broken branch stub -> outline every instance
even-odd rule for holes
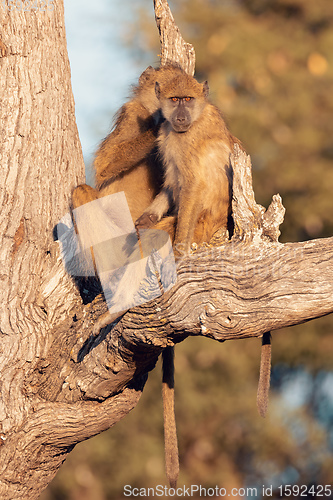
[[[282,223],[284,219],[285,209],[279,194],[273,196],[272,202],[267,210],[256,203],[252,183],[252,169],[250,156],[245,153],[236,143],[231,158],[233,181],[233,188],[232,211],[234,223],[234,234],[233,239],[240,239],[244,241],[263,240],[277,242],[280,235],[279,227]]]
[[[161,67],[169,63],[178,63],[189,75],[193,76],[195,69],[195,52],[193,46],[190,44],[185,42],[181,35],[180,31],[175,22],[167,1],[168,0],[154,0],[155,18],[160,37],[161,51]]]

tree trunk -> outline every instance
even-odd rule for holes
[[[32,394],[26,382],[34,371],[40,358],[53,362],[47,355],[57,331],[70,329],[76,311],[82,311],[82,301],[73,280],[67,275],[59,259],[58,244],[53,241],[53,230],[58,221],[68,210],[72,188],[84,181],[84,166],[74,113],[74,102],[71,89],[70,70],[67,54],[62,2],[56,2],[54,10],[23,13],[16,10],[0,9],[2,31],[0,67],[1,115],[1,183],[0,187],[1,213],[1,298],[0,329],[1,333],[0,458],[0,498],[5,499],[36,498],[52,478],[71,447],[77,442],[76,437],[70,438],[70,415],[79,410],[67,405],[59,406]],[[130,405],[123,394],[104,415],[119,415]],[[82,430],[86,427],[92,407],[88,406],[79,411]],[[96,429],[109,427],[112,423],[111,417],[109,422],[98,422]],[[137,397],[130,397],[128,401],[135,401]],[[83,435],[81,439],[89,437],[89,433]]]
[[[130,311],[111,329],[105,330],[96,338],[91,337],[93,323],[107,308],[100,295],[85,305],[76,284],[64,269],[57,242],[53,240],[54,227],[68,211],[72,189],[84,181],[84,165],[76,127],[64,28],[63,5],[58,0],[53,11],[24,14],[17,11],[0,10],[3,29],[0,46],[1,132],[1,300],[0,329],[1,333],[0,458],[0,497],[4,500],[35,499],[51,480],[74,445],[112,426],[131,410],[138,402],[147,377],[164,347],[181,341],[189,335],[203,335],[220,341],[261,335],[266,331],[302,322],[333,311],[333,272],[332,239],[282,245],[277,241],[284,211],[279,195],[275,197],[267,212],[254,201],[249,158],[236,148],[233,160],[234,189],[233,198],[234,236],[217,247],[200,249],[179,261],[177,284],[160,298]],[[166,0],[155,0],[155,10],[162,41],[162,63],[176,59],[190,74],[195,69],[193,48],[183,42],[171,16]]]

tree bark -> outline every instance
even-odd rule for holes
[[[170,62],[172,63],[177,62],[188,74],[193,75],[195,70],[195,52],[192,45],[184,41],[178,28],[175,23],[174,19],[168,4],[167,0],[154,0],[155,18],[160,37],[161,47],[161,64],[162,66]]]
[[[84,181],[84,166],[75,120],[65,36],[62,2],[57,1],[54,11],[23,15],[18,12],[1,10],[3,31],[0,44],[1,134],[1,272],[0,355],[1,377],[0,413],[0,497],[4,500],[35,499],[51,480],[74,445],[112,426],[131,410],[140,398],[147,376],[165,346],[180,342],[189,335],[202,335],[219,341],[260,336],[266,331],[306,321],[333,312],[333,272],[332,239],[282,245],[277,241],[284,212],[280,197],[276,195],[267,211],[255,203],[249,158],[236,147],[233,160],[233,214],[235,229],[232,239],[224,241],[219,247],[204,247],[181,259],[178,268],[178,280],[173,289],[158,299],[129,311],[113,328],[104,329],[96,339],[91,337],[93,323],[107,308],[100,294],[86,305],[82,299],[76,284],[64,269],[57,242],[53,240],[54,227],[69,209],[72,188]],[[194,51],[181,39],[165,0],[155,0],[155,11],[162,42],[162,65],[169,60],[177,61],[191,74],[194,70]]]

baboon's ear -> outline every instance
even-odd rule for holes
[[[148,66],[140,76],[139,79],[139,85],[142,85],[149,79],[150,75],[156,71],[152,66]]]
[[[207,81],[206,80],[203,84],[203,94],[205,98],[207,98],[209,94],[209,86]]]
[[[158,82],[156,80],[155,87],[155,93],[158,100],[160,97],[160,92],[161,94],[160,87],[160,86]]]

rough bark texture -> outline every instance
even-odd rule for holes
[[[54,226],[68,210],[72,188],[84,180],[84,168],[74,116],[74,105],[70,84],[70,73],[65,42],[63,7],[59,0],[53,12],[21,13],[0,10],[2,31],[0,48],[1,136],[0,236],[1,240],[0,360],[1,380],[0,408],[0,498],[4,500],[35,499],[47,485],[75,444],[112,426],[136,405],[146,380],[147,372],[153,368],[162,348],[179,342],[189,335],[203,335],[220,341],[260,336],[267,331],[302,322],[333,311],[333,238],[283,245],[277,241],[284,211],[280,197],[276,195],[267,211],[255,203],[252,187],[250,159],[236,147],[233,160],[234,188],[233,210],[235,229],[234,237],[219,248],[202,248],[180,260],[176,287],[160,298],[128,312],[112,329],[106,329],[96,338],[91,337],[94,321],[107,309],[101,295],[85,305],[75,283],[65,272],[53,234]],[[191,50],[181,42],[165,1],[155,1],[155,8],[162,39],[162,63],[175,57],[191,74],[195,65]],[[173,35],[166,36],[168,29],[175,30]]]
[[[154,0],[155,17],[158,30],[159,30],[161,46],[161,64],[162,66],[170,62],[178,62],[188,74],[193,75],[195,70],[195,52],[192,45],[184,41],[171,13],[167,0]]]
[[[54,452],[43,454],[43,440],[35,439],[36,434],[43,435],[48,427],[37,429],[34,417],[39,399],[32,400],[24,390],[25,380],[34,369],[39,358],[45,357],[52,342],[54,327],[62,324],[82,302],[73,282],[59,266],[57,245],[53,240],[53,227],[67,211],[72,188],[84,179],[84,165],[74,115],[74,103],[71,89],[70,72],[65,39],[63,8],[61,2],[56,2],[54,11],[22,12],[0,8],[2,49],[0,63],[0,81],[1,103],[0,115],[1,163],[0,175],[1,251],[0,323],[1,345],[0,363],[1,377],[0,414],[2,444],[0,451],[0,497],[4,499],[35,498],[39,492],[31,492],[46,485],[56,470],[55,464],[61,462]],[[58,413],[54,407],[40,400],[50,420],[56,421]],[[50,459],[50,471],[44,464]],[[40,455],[37,459],[34,448]]]

